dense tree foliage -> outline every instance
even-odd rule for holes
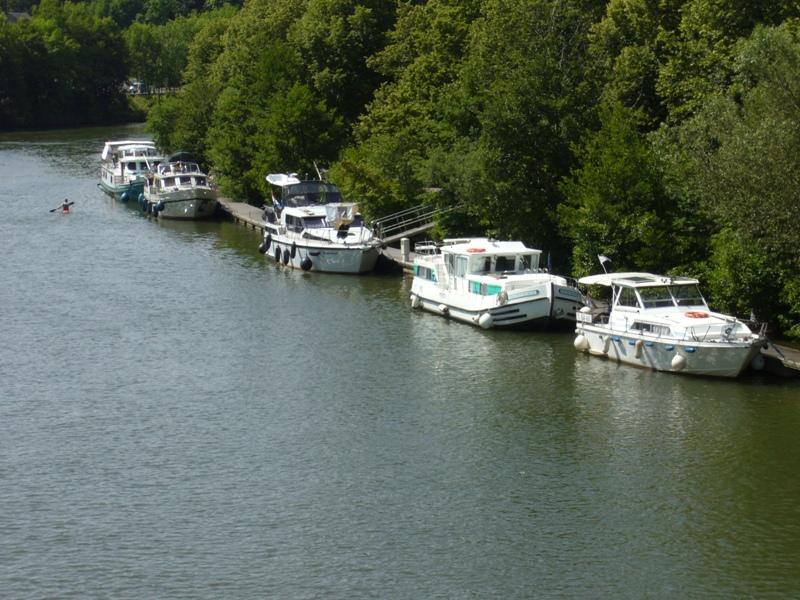
[[[43,127],[69,123],[86,124],[101,123],[125,113],[126,105],[121,86],[128,72],[128,59],[120,40],[121,32],[110,19],[96,17],[86,4],[59,3],[55,0],[45,0],[34,10],[32,18],[12,24],[0,19],[0,129],[33,126]]]
[[[800,151],[800,8],[795,0],[760,3],[719,0],[253,0],[224,6],[219,0],[95,0],[82,4],[4,0],[7,10],[31,10],[33,17],[28,23],[0,23],[0,126],[25,126],[46,112],[74,117],[78,110],[98,120],[121,106],[120,87],[128,76],[155,88],[180,90],[159,99],[150,112],[149,127],[166,150],[192,150],[213,170],[225,193],[260,205],[268,192],[263,177],[272,170],[313,173],[318,165],[372,218],[425,201],[463,208],[440,222],[439,235],[483,234],[519,239],[552,253],[554,266],[577,275],[597,270],[596,254],[611,255],[615,267],[702,276],[713,305],[746,316],[751,310],[784,333],[800,337],[800,237],[797,176]]]

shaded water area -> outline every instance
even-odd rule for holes
[[[350,277],[286,271],[257,254],[258,235],[231,223],[160,223],[110,199],[97,188],[99,155],[104,140],[141,135],[140,128],[0,136],[0,521],[0,591],[7,598],[654,598],[791,598],[800,596],[800,384],[756,375],[732,382],[641,371],[575,352],[571,334],[488,332],[409,309],[409,281],[397,275]],[[66,196],[77,204],[68,216],[47,212]]]

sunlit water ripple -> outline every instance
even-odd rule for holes
[[[284,271],[258,255],[256,234],[230,223],[160,224],[104,196],[96,186],[98,156],[104,140],[142,134],[137,128],[3,136],[0,140],[0,246],[4,258],[0,271],[0,583],[4,597],[250,598],[790,598],[800,596],[800,489],[797,472],[800,386],[759,376],[731,382],[675,376],[623,367],[574,352],[571,334],[488,332],[410,310],[407,281],[397,276],[342,277]],[[66,196],[77,203],[69,217],[47,212]]]

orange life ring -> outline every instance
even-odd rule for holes
[[[705,312],[695,311],[687,311],[689,312],[685,312],[685,316],[691,318],[705,318],[709,316],[709,314]]]
[[[473,253],[484,252],[485,250],[484,248],[480,248],[470,247],[472,248],[467,248],[467,252],[469,253]]]

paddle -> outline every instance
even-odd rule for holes
[[[62,204],[55,208],[49,210],[50,213],[54,212],[58,210],[63,210],[66,206],[67,208],[71,206],[76,202],[72,201],[71,201],[65,204]]]

